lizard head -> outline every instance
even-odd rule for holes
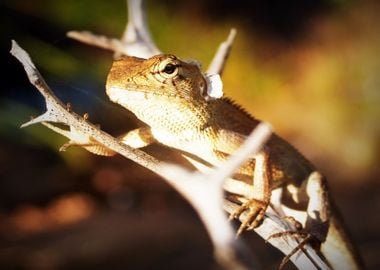
[[[161,99],[172,100],[177,100],[184,99],[190,102],[199,101],[206,90],[206,82],[198,65],[194,63],[188,63],[180,60],[176,57],[172,55],[161,54],[148,59],[144,59],[128,56],[115,60],[108,75],[106,86],[107,94],[111,100],[124,106],[132,102],[143,99],[145,103],[152,101],[157,102]]]
[[[172,55],[158,55],[148,59],[144,59],[133,57],[122,57],[114,62],[108,76],[106,86],[106,91],[109,98],[114,102],[126,108],[134,114],[153,129],[159,129],[161,130],[170,128],[183,129],[187,129],[190,127],[201,127],[205,125],[209,116],[206,100],[203,95],[207,89],[207,83],[198,65],[194,63],[188,63],[180,60]],[[191,121],[192,125],[188,125]]]

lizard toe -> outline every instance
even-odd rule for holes
[[[263,219],[264,215],[269,203],[267,202],[262,201],[254,199],[251,199],[243,204],[234,212],[230,215],[230,219],[233,218],[238,218],[240,217],[242,213],[247,211],[247,216],[240,226],[237,232],[238,236],[246,230],[251,230],[255,228],[260,225]]]

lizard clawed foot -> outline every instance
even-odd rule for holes
[[[303,239],[302,240],[289,254],[288,254],[283,258],[278,268],[280,270],[285,266],[285,264],[289,262],[291,257],[297,252],[300,250],[304,251],[304,246],[310,242],[314,239],[313,235],[309,233],[304,230],[301,223],[297,221],[292,217],[284,217],[284,219],[288,219],[293,225],[295,227],[295,231],[286,231],[275,233],[269,236],[266,240],[267,243],[270,239],[275,238],[286,236],[295,236]]]
[[[237,218],[239,218],[242,213],[247,210],[248,210],[248,216],[245,221],[241,224],[237,232],[237,236],[238,236],[243,232],[246,230],[251,230],[255,228],[260,225],[263,219],[266,210],[269,204],[269,202],[254,199],[250,199],[250,200],[242,204],[235,212],[231,213],[230,217],[228,218],[231,220]]]
[[[104,156],[111,156],[115,154],[116,153],[106,147],[94,142],[95,143],[79,143],[71,141],[69,141],[61,146],[59,150],[60,151],[65,151],[69,148],[74,146],[77,147],[81,147],[94,154]]]
[[[305,235],[304,233],[303,233],[288,231],[287,232],[283,232],[274,234],[269,237],[266,241],[269,241],[270,238],[277,237],[281,237],[285,235],[296,235],[300,236],[302,235],[304,237],[302,241],[288,254],[283,258],[278,268],[280,270],[285,266],[285,264],[289,262],[291,257],[298,251],[300,250],[304,251],[304,246],[314,237],[310,234]]]
[[[59,149],[59,151],[63,152],[67,150],[69,148],[73,147],[77,147],[90,148],[96,146],[95,144],[85,143],[78,143],[74,141],[71,141],[70,139],[70,141],[63,144]]]

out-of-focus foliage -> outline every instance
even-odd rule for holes
[[[252,68],[242,69],[248,73],[240,72],[238,65],[246,59],[243,53],[238,53],[235,67],[231,67],[234,79],[232,90],[237,99],[241,100],[254,113],[273,122],[279,131],[286,135],[334,174],[356,181],[364,181],[365,177],[374,173],[379,159],[380,109],[380,57],[380,30],[373,26],[378,24],[378,15],[371,3],[366,6],[352,5],[334,15],[315,18],[309,30],[301,40],[283,47],[272,42],[252,40],[249,42],[258,43],[260,48],[252,52],[253,59]],[[260,51],[267,52],[270,56],[258,56]],[[234,89],[251,89],[238,92]]]
[[[170,192],[152,180],[154,176],[122,159],[106,159],[92,156],[80,149],[70,149],[65,153],[56,153],[64,139],[40,126],[19,130],[18,126],[43,110],[42,99],[28,82],[19,64],[9,56],[10,39],[14,38],[30,53],[34,61],[58,96],[66,102],[71,102],[75,111],[79,113],[90,112],[90,120],[117,135],[136,124],[132,115],[110,104],[104,93],[104,85],[113,54],[66,39],[65,33],[70,30],[85,30],[116,37],[122,34],[126,20],[125,1],[75,0],[36,1],[6,0],[0,4],[0,20],[2,27],[0,50],[6,71],[0,98],[0,217],[4,217],[0,227],[0,236],[10,242],[3,253],[0,245],[0,267],[33,264],[36,269],[63,264],[65,269],[86,265],[92,269],[101,269],[86,261],[106,260],[108,251],[122,248],[131,252],[131,243],[151,243],[150,229],[140,223],[154,223],[167,237],[166,223],[159,223],[153,213],[164,216],[160,221],[169,220],[174,232],[182,232],[185,238],[173,238],[158,248],[157,259],[161,256],[174,257],[164,253],[192,240],[185,237],[195,230],[189,222],[177,223],[180,219],[167,217],[167,212],[183,213],[189,221],[192,213],[184,206],[178,206],[178,198],[173,199]],[[327,175],[334,190],[346,196],[336,196],[371,269],[376,269],[380,262],[376,256],[379,242],[379,220],[367,218],[380,208],[379,196],[374,195],[379,188],[378,181],[380,174],[377,164],[380,157],[380,28],[379,1],[266,1],[262,0],[148,1],[148,19],[154,40],[164,52],[176,54],[182,58],[200,60],[205,70],[219,43],[226,38],[231,27],[237,28],[238,34],[223,76],[225,93],[241,104],[252,114],[273,124],[277,132],[292,142]],[[30,240],[29,236],[45,232],[52,233],[47,236],[54,244],[61,235],[64,239],[56,245],[47,242],[46,249],[36,249],[46,240]],[[139,213],[149,213],[139,223],[128,210],[135,201],[139,202]],[[87,235],[73,225],[87,219],[84,228],[92,228]],[[9,254],[19,254],[21,249],[26,254],[18,265]],[[87,246],[75,245],[81,239],[95,239]],[[65,239],[71,227],[78,236]],[[202,257],[210,269],[216,269],[214,265]],[[144,259],[145,251],[132,253]],[[108,225],[116,229],[109,235],[103,232],[110,233]],[[204,263],[191,268],[205,268]],[[125,226],[131,226],[130,231],[124,230]],[[140,237],[133,242],[135,233]],[[194,248],[203,254],[204,249]]]

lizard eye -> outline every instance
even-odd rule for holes
[[[162,71],[167,74],[169,74],[169,75],[174,73],[177,68],[178,67],[170,63],[166,65]]]
[[[178,74],[179,70],[179,64],[175,62],[169,60],[169,61],[162,62],[159,67],[159,71],[162,77],[167,78],[173,78]]]

